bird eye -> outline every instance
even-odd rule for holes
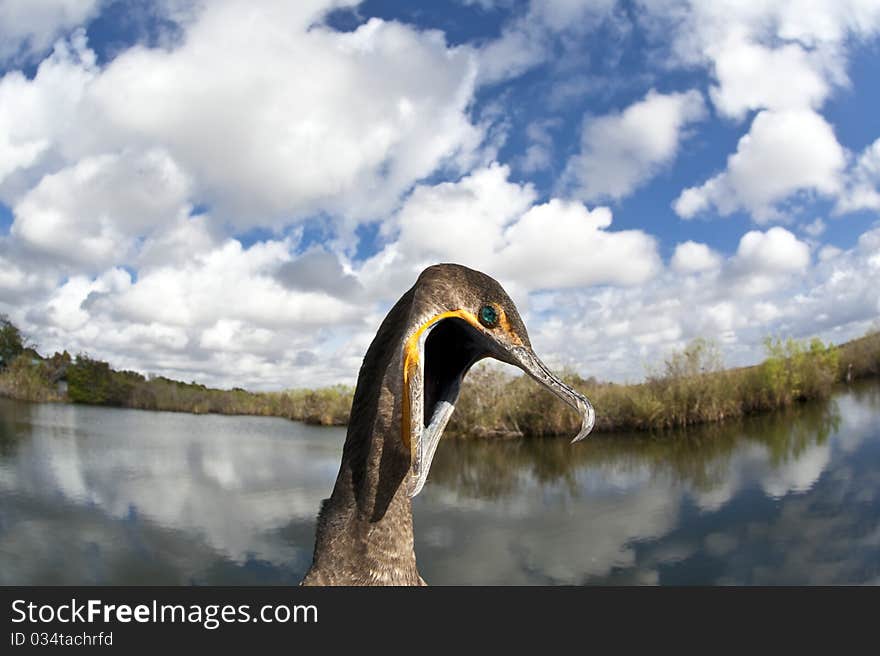
[[[484,305],[479,312],[479,320],[486,328],[494,328],[498,322],[498,312],[492,305]]]

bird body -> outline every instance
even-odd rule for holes
[[[527,333],[512,301],[492,277],[459,265],[444,264],[427,268],[388,313],[368,349],[359,373],[340,468],[331,496],[322,503],[317,522],[313,564],[303,580],[303,585],[424,585],[417,569],[413,533],[412,500],[425,482],[435,450],[457,400],[462,379],[473,363],[488,356],[517,365],[583,414],[582,429],[576,440],[586,435],[592,427],[594,415],[588,401],[553,376],[532,352]]]

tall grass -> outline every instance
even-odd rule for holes
[[[839,347],[840,354],[839,365],[839,379],[846,382],[861,378],[880,376],[880,327],[860,338],[849,341]]]
[[[46,367],[41,363],[35,365],[30,361],[30,357],[20,355],[11,364],[0,372],[0,395],[20,400],[40,402],[51,402],[64,400],[64,395],[58,392],[56,386],[51,383],[47,374]]]
[[[829,397],[841,371],[840,350],[817,339],[807,342],[768,339],[765,344],[768,358],[758,366],[724,370],[717,346],[705,340],[695,340],[681,352],[671,355],[658,370],[650,374],[644,383],[629,385],[586,381],[573,374],[563,375],[564,381],[590,398],[596,410],[596,431],[660,430],[719,421],[788,406],[796,402]],[[575,413],[545,390],[525,377],[511,377],[484,369],[469,375],[449,428],[450,432],[461,435],[485,434],[536,435],[576,434],[579,420]]]

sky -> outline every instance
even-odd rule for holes
[[[518,305],[537,353],[552,366],[609,381],[638,381],[697,336],[716,341],[728,367],[759,362],[766,336],[845,341],[880,325],[880,4],[875,0],[462,0],[446,2],[179,0],[0,0],[0,309],[46,354],[63,349],[110,361],[116,367],[220,386],[267,390],[354,382],[364,353],[387,310],[429,264],[456,261],[496,277]]]

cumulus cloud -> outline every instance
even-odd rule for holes
[[[756,109],[797,109],[820,106],[829,93],[829,84],[822,72],[822,63],[811,62],[813,54],[796,45],[790,44],[774,49],[733,37],[730,42],[719,47],[715,62],[715,72],[719,83],[709,91],[712,101],[722,114],[738,119],[744,118],[748,111]]]
[[[712,99],[718,98],[720,108],[734,116],[740,116],[744,106],[754,109],[790,107],[792,97],[802,103],[821,103],[830,85],[846,83],[842,66],[847,40],[868,38],[880,30],[880,8],[871,0],[774,0],[758,3],[704,0],[661,0],[642,3],[642,11],[638,14],[640,22],[657,37],[666,36],[672,47],[673,65],[711,65],[718,83]],[[753,82],[751,88],[744,87],[744,82],[751,75]],[[790,98],[780,93],[781,87],[790,89]],[[773,79],[782,84],[774,89]]]
[[[804,243],[800,241],[789,231],[781,227],[774,227],[765,232],[755,230],[747,233],[741,238],[734,260],[736,266],[749,272],[774,273],[785,273],[803,271],[808,265],[810,261],[810,254],[809,247]]]
[[[590,210],[580,203],[552,199],[547,203],[533,207],[503,232],[504,244],[496,256],[499,273],[529,289],[574,287],[608,283],[631,285],[647,281],[660,267],[654,238],[639,230],[611,231],[612,213],[606,206]]]
[[[577,202],[554,199],[538,204],[533,188],[509,181],[509,168],[495,164],[454,182],[417,187],[386,228],[387,245],[357,268],[316,246],[299,253],[296,238],[266,240],[245,248],[239,241],[210,234],[211,216],[182,214],[146,240],[134,261],[138,264],[137,276],[114,266],[94,277],[80,274],[71,277],[41,303],[48,309],[29,313],[25,324],[45,350],[62,347],[109,359],[117,365],[174,376],[180,372],[208,383],[273,388],[353,380],[365,348],[386,309],[426,265],[439,261],[456,261],[491,272],[526,303],[529,291],[547,288],[575,288],[596,284],[632,285],[645,282],[662,269],[654,239],[640,230],[613,231],[611,210],[601,207],[591,210]],[[230,354],[235,354],[236,367],[229,367]]]
[[[0,141],[15,157],[4,159],[0,175],[37,168],[39,176],[53,170],[57,157],[73,160],[115,152],[123,148],[163,147],[193,180],[193,193],[225,220],[248,225],[260,225],[322,211],[363,218],[387,211],[413,182],[473,151],[482,136],[467,115],[477,67],[469,47],[449,48],[440,34],[374,18],[351,33],[340,33],[317,24],[331,3],[252,3],[228,0],[207,4],[186,28],[186,37],[170,48],[130,47],[98,71],[81,31],[70,44],[61,43],[33,81],[11,72],[0,83],[2,137]],[[58,95],[65,99],[59,106],[50,102]],[[36,120],[20,120],[35,110]]]
[[[644,98],[619,113],[586,120],[581,137],[581,152],[569,161],[563,176],[564,184],[572,188],[574,195],[585,200],[618,199],[628,195],[674,159],[687,126],[705,117],[705,109],[702,95],[697,91],[663,94],[651,89]]]
[[[671,263],[673,270],[685,273],[692,273],[713,270],[719,267],[721,263],[721,257],[705,244],[688,241],[677,245]]]
[[[358,301],[348,301],[318,289],[291,289],[282,284],[284,267],[296,262],[295,244],[287,240],[263,241],[245,249],[237,240],[228,239],[218,242],[207,241],[204,250],[178,262],[170,261],[141,266],[136,279],[126,269],[112,268],[95,277],[74,275],[40,302],[31,304],[32,310],[23,317],[23,325],[45,351],[64,348],[111,360],[115,365],[175,377],[184,376],[220,386],[247,385],[258,390],[324,384],[353,379],[361,356],[360,343],[349,353],[348,342],[374,318]],[[317,357],[306,363],[301,354],[309,349],[317,352]]]
[[[780,216],[774,206],[804,191],[834,196],[840,192],[845,153],[827,121],[817,114],[834,90],[850,84],[846,72],[848,53],[855,43],[880,33],[880,8],[870,0],[807,0],[796,2],[775,1],[758,3],[714,2],[699,0],[671,0],[645,3],[638,19],[660,43],[671,43],[669,66],[705,66],[714,79],[709,95],[718,114],[740,121],[756,110],[757,117],[728,162],[728,169],[699,185],[684,190],[675,203],[675,211],[685,219],[714,207],[722,216],[741,209],[751,213],[760,223]]]
[[[877,227],[863,234],[855,248],[828,253],[826,258],[813,261],[809,246],[783,227],[745,233],[734,253],[722,259],[719,268],[686,273],[674,266],[641,285],[628,288],[612,287],[537,292],[530,297],[529,309],[543,318],[529,333],[538,352],[556,354],[560,361],[576,368],[584,375],[617,380],[640,380],[647,366],[653,366],[697,336],[718,341],[728,367],[751,364],[763,359],[763,339],[769,335],[787,335],[799,338],[817,335],[837,343],[865,333],[880,311],[880,304],[873,280],[880,265],[880,238]]]
[[[494,164],[452,183],[418,187],[400,210],[395,221],[397,237],[362,267],[366,278],[380,278],[390,270],[410,281],[425,265],[439,261],[455,261],[477,269],[492,271],[514,289],[525,292],[547,287],[573,287],[608,283],[628,285],[644,282],[661,268],[654,238],[639,230],[611,231],[612,213],[606,206],[589,209],[579,202],[552,199],[545,203],[535,204],[536,195],[532,187],[509,182],[509,167]]]
[[[97,73],[95,53],[88,49],[84,33],[79,31],[68,41],[59,41],[51,56],[41,62],[33,78],[29,79],[19,71],[12,71],[0,78],[0,190],[7,199],[11,196],[8,179],[16,173],[22,174],[42,160],[56,160],[62,157],[58,151],[63,149],[61,137],[75,130],[79,107],[87,87]]]
[[[68,261],[86,271],[98,271],[108,266],[130,262],[139,239],[187,214],[190,182],[188,177],[166,153],[159,149],[141,153],[126,152],[85,158],[70,167],[46,176],[15,205],[12,233],[29,247],[45,252],[58,260]]]
[[[36,2],[29,0],[3,0],[0,4],[0,62],[7,60],[22,60],[26,61],[44,54],[58,37],[78,26],[83,24],[97,13],[100,5],[99,0],[43,0]]]
[[[822,116],[810,110],[768,111],[761,111],[755,118],[749,133],[740,139],[735,153],[728,158],[726,169],[699,186],[685,189],[674,202],[674,209],[679,216],[688,219],[713,208],[723,217],[741,209],[749,211],[758,222],[765,222],[778,217],[777,205],[794,194],[801,192],[832,196],[841,190],[846,159],[845,152],[836,139],[833,129]]]
[[[810,262],[810,250],[807,244],[798,240],[794,234],[781,227],[774,227],[765,232],[755,230],[747,233],[742,237],[735,255],[730,260],[727,273],[737,293],[747,296],[756,296],[776,289],[788,282],[787,275],[805,272]]]
[[[38,270],[28,268],[18,261],[18,252],[5,253],[7,243],[0,238],[0,306],[22,307],[30,300],[34,298],[40,298],[53,287],[55,281]]]

